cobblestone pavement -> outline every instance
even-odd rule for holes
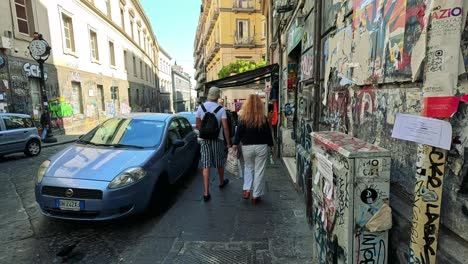
[[[86,222],[57,220],[46,218],[40,214],[34,196],[34,182],[38,166],[46,159],[67,145],[45,147],[38,157],[28,158],[21,154],[8,156],[0,160],[0,251],[0,263],[312,263],[312,236],[305,219],[304,203],[293,187],[282,165],[270,166],[267,170],[267,193],[264,198],[264,202],[256,206],[240,198],[242,179],[230,176],[231,182],[225,189],[219,191],[214,175],[212,179],[212,200],[207,204],[201,200],[202,184],[200,172],[190,175],[171,189],[172,193],[167,209],[158,216],[152,218],[141,216],[106,222]],[[56,256],[57,252],[65,246],[78,243],[72,254],[65,259]]]

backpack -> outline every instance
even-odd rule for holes
[[[213,113],[207,111],[204,105],[202,104],[201,103],[201,107],[205,114],[201,122],[199,133],[200,138],[205,139],[217,139],[219,135],[220,127],[221,129],[221,124],[219,124],[217,118],[216,119],[216,114],[222,107],[223,106],[218,106],[214,111]]]
[[[229,129],[230,137],[233,138],[235,134],[236,127],[238,124],[238,120],[237,113],[235,112],[229,111],[231,110],[226,110],[227,120]]]

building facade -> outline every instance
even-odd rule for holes
[[[265,58],[266,51],[265,47],[266,29],[265,19],[260,9],[260,5],[259,1],[249,0],[217,0],[213,1],[203,0],[201,7],[199,20],[194,44],[195,78],[197,82],[196,88],[199,95],[199,99],[204,100],[208,91],[205,90],[204,83],[218,79],[218,74],[222,67],[238,60],[251,61],[257,63],[261,61]]]
[[[159,53],[159,62],[158,67],[159,65],[160,88],[160,92],[161,96],[159,101],[161,112],[166,113],[174,113],[173,104],[173,98],[172,69],[172,58],[164,49],[160,48]]]
[[[172,68],[172,81],[173,87],[172,91],[173,97],[173,108],[175,112],[191,111],[191,96],[192,86],[189,74],[185,73],[182,67],[178,65],[174,65]]]
[[[52,48],[50,56],[44,65],[47,73],[46,91],[53,115],[54,123],[68,133],[83,133],[96,125],[105,118],[132,111],[157,111],[159,74],[157,65],[159,48],[150,24],[138,0],[111,0],[101,1],[85,0],[75,1],[9,0],[0,2],[1,9],[10,11],[0,18],[0,31],[2,35],[2,43],[11,42],[10,46],[1,48],[2,56],[8,60],[8,66],[0,70],[7,73],[1,76],[3,85],[1,89],[7,99],[0,102],[7,111],[32,114],[37,118],[42,110],[36,65],[29,54],[28,46],[34,32],[40,32]],[[64,116],[60,109],[72,109]]]
[[[468,258],[467,206],[468,182],[466,133],[468,126],[466,96],[468,92],[467,72],[468,68],[467,59],[468,27],[465,23],[467,6],[463,1],[437,1],[438,8],[432,9],[433,1],[367,1],[357,0],[349,1],[260,0],[267,23],[267,64],[280,64],[278,79],[272,81],[272,89],[280,95],[277,99],[279,120],[277,144],[281,158],[287,167],[292,180],[304,195],[311,231],[316,239],[313,247],[315,259],[310,263],[377,263],[388,256],[388,263],[465,263]],[[390,171],[389,194],[380,189],[377,184],[367,186],[366,193],[346,193],[347,183],[339,181],[336,172],[351,168],[341,160],[331,160],[333,169],[328,191],[320,188],[325,181],[314,169],[318,161],[312,148],[316,143],[313,133],[324,131],[341,132],[390,151],[391,163],[378,166],[377,172],[383,168]],[[353,255],[343,255],[342,235],[335,236],[332,230],[340,230],[340,212],[347,209],[354,197],[374,197],[374,193],[387,201],[392,211],[393,224],[389,230],[388,243],[365,235],[368,230],[363,229],[353,238],[358,248]],[[434,118],[446,118],[452,129],[452,144],[449,151],[438,148],[393,138],[392,133],[396,127],[397,113]],[[323,200],[312,199],[311,189],[327,192]],[[379,207],[366,213],[355,208],[354,214],[376,213]],[[347,144],[337,136],[332,145]],[[354,168],[357,174],[364,164]],[[332,158],[334,153],[325,153]],[[377,164],[375,159],[368,164]]]

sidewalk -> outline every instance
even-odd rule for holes
[[[45,148],[53,146],[65,144],[73,142],[77,140],[80,135],[69,135],[57,134],[56,136],[55,132],[53,136],[57,139],[57,142],[51,143],[46,143],[42,142],[42,148]]]
[[[141,238],[139,242],[121,255],[120,263],[237,263],[313,263],[312,256],[313,237],[306,220],[304,203],[301,196],[296,192],[284,167],[278,159],[276,165],[269,166],[266,171],[266,194],[260,204],[253,206],[250,201],[241,199],[242,187],[242,179],[229,175],[230,183],[223,190],[219,190],[217,176],[212,175],[210,188],[212,197],[211,201],[206,203],[202,201],[202,179],[200,172],[189,185],[184,193],[153,229]]]

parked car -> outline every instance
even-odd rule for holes
[[[36,128],[32,119],[29,115],[9,113],[0,113],[0,156],[20,152],[24,152],[28,156],[36,156],[40,154],[41,150],[41,141]]]
[[[184,117],[187,118],[192,126],[192,127],[197,134],[198,136],[199,132],[198,129],[196,127],[196,112],[180,112],[176,114]]]
[[[176,114],[182,116],[186,118],[187,118],[190,123],[195,130],[196,126],[196,112],[180,112]]]
[[[43,214],[50,217],[66,219],[97,220],[104,220],[117,218],[147,210],[151,211],[167,198],[167,185],[175,183],[180,177],[190,171],[195,171],[198,165],[199,149],[197,142],[197,137],[187,119],[180,116],[165,114],[142,113],[109,119],[83,136],[76,142],[45,161],[39,168],[35,188],[36,199]]]

